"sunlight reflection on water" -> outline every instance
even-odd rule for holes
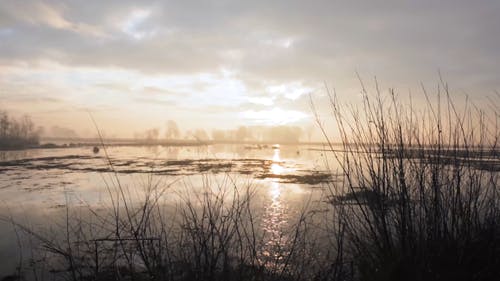
[[[273,162],[270,168],[270,172],[275,175],[281,175],[283,172],[284,168],[281,164],[280,153],[280,149],[274,149]]]
[[[256,205],[252,211],[261,219],[258,225],[264,236],[258,252],[261,263],[269,268],[280,269],[288,252],[291,236],[288,230],[295,217],[296,210],[312,191],[320,198],[320,191],[302,183],[287,182],[287,176],[311,173],[318,168],[317,160],[321,152],[310,150],[306,147],[284,146],[272,149],[268,148],[248,149],[240,145],[215,145],[207,147],[144,147],[110,146],[107,151],[114,164],[114,168],[123,172],[116,174],[106,171],[108,163],[102,154],[94,155],[90,147],[79,147],[59,149],[38,149],[0,153],[0,161],[3,165],[0,180],[0,208],[12,210],[14,216],[43,225],[48,221],[44,214],[52,220],[59,217],[67,203],[67,195],[70,199],[71,208],[82,207],[105,212],[111,208],[111,195],[115,196],[118,179],[126,192],[131,204],[143,201],[150,185],[167,189],[161,199],[167,210],[169,204],[175,205],[186,192],[203,192],[204,183],[217,188],[231,177],[235,187],[244,187],[250,182],[256,185]],[[0,261],[3,253],[16,253],[16,243],[0,243]],[[0,237],[13,241],[11,227],[3,223],[0,227]],[[9,272],[15,268],[17,260],[12,258],[12,263],[4,264],[0,263],[0,273]],[[151,170],[174,171],[170,174],[149,174]],[[0,209],[0,214],[7,214]]]
[[[288,237],[286,233],[286,228],[288,221],[288,207],[286,203],[283,199],[282,193],[284,188],[277,179],[273,179],[269,187],[270,204],[266,206],[261,227],[264,232],[264,238],[261,250],[260,251],[261,256],[260,259],[261,264],[268,268],[278,269],[282,265],[283,261],[287,254],[286,247]],[[275,175],[281,175],[284,169],[281,164],[280,153],[280,148],[274,149],[273,162],[270,168],[270,172]]]

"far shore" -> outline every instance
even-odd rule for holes
[[[99,147],[106,146],[202,146],[220,144],[233,144],[244,145],[250,149],[255,149],[270,148],[274,145],[315,145],[324,146],[329,144],[322,142],[301,142],[279,141],[249,141],[227,140],[157,140],[137,139],[115,138],[106,139],[90,138],[43,138],[38,145],[0,147],[0,151],[24,150],[33,149],[54,149],[63,148],[84,147],[95,146]]]

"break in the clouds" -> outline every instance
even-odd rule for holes
[[[163,124],[167,120],[174,119],[185,128],[225,128],[255,124],[287,124],[306,126],[312,121],[308,98],[309,93],[321,100],[324,82],[334,87],[340,96],[354,101],[359,89],[356,72],[369,79],[376,75],[383,85],[406,91],[418,87],[421,81],[434,87],[440,71],[458,92],[465,92],[479,100],[499,89],[500,66],[496,60],[500,56],[499,1],[228,1],[83,1],[0,1],[0,107],[15,112],[29,113],[42,122],[54,126],[91,128],[87,111],[91,111],[106,129],[117,135],[130,136],[134,130]]]

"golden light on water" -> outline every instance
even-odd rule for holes
[[[280,149],[278,148],[276,148],[274,149],[273,162],[270,168],[270,172],[274,175],[280,175],[283,173],[284,169],[284,168],[281,164],[280,153]]]
[[[275,182],[275,181],[271,183],[270,196],[271,194],[272,204],[281,204],[279,201],[279,197],[281,194],[281,187],[279,182]]]
[[[279,148],[276,148],[272,151],[274,152],[273,157],[273,162],[270,168],[270,173],[274,175],[280,175],[284,172],[284,167],[281,165],[280,150]],[[278,200],[279,197],[281,193],[281,187],[278,181],[278,179],[275,179],[271,184],[270,194],[272,199],[272,204],[281,204]]]
[[[283,172],[284,168],[278,163],[274,163],[271,165],[270,172],[274,175],[281,175]]]
[[[272,232],[277,232],[276,226],[284,223],[285,221],[283,218],[283,203],[281,199],[282,187],[278,180],[272,180],[269,192],[271,198],[271,202],[270,206],[266,210],[272,224],[267,227]],[[275,148],[273,156],[273,164],[271,165],[270,172],[275,175],[281,175],[284,169],[281,165],[280,152],[280,148]]]
[[[288,238],[285,233],[286,225],[288,221],[287,207],[283,199],[283,187],[279,180],[274,178],[269,187],[270,203],[266,206],[264,216],[262,228],[265,232],[265,237],[263,246],[260,251],[262,256],[261,256],[260,261],[265,267],[272,268],[280,268],[282,265],[283,259],[287,252],[286,247]],[[273,159],[272,157],[273,162],[270,168],[270,172],[274,175],[280,175],[285,171],[280,157],[280,148],[274,148]]]
[[[260,251],[262,256],[261,256],[260,261],[265,267],[272,268],[278,268],[283,265],[281,264],[286,251],[284,247],[286,243],[287,237],[284,232],[287,222],[287,216],[286,207],[282,199],[282,187],[279,182],[273,181],[270,186],[269,193],[271,201],[269,205],[266,206],[264,216],[262,228],[265,232],[265,236],[264,243]]]

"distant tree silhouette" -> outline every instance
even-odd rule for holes
[[[4,111],[0,111],[0,149],[26,148],[27,147],[38,145],[39,141],[39,136],[34,124],[30,117],[26,115],[17,120],[9,117],[8,113]]]
[[[204,129],[196,129],[193,134],[194,138],[199,141],[205,141],[209,139],[208,135]]]
[[[176,139],[180,138],[180,131],[177,124],[174,120],[168,120],[167,122],[167,126],[165,136],[168,139]]]
[[[159,129],[157,128],[153,128],[148,130],[145,132],[145,139],[150,141],[157,140],[158,140],[159,134]]]
[[[236,131],[236,139],[239,141],[243,141],[248,138],[250,131],[244,126],[240,126]]]
[[[226,131],[224,130],[217,129],[213,129],[212,132],[212,139],[218,141],[226,140]]]

